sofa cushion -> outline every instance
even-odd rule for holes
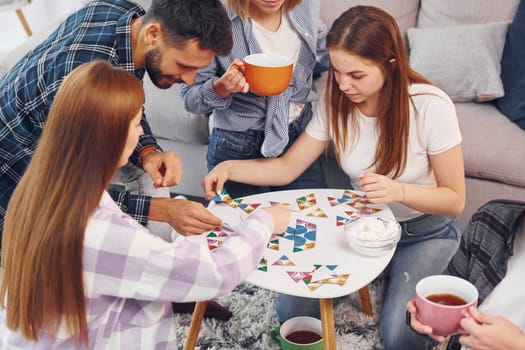
[[[152,130],[153,135],[157,137],[186,143],[207,144],[209,135],[208,118],[206,115],[199,115],[191,113],[185,110],[183,101],[180,95],[181,84],[175,84],[169,89],[160,89],[153,85],[147,73],[144,78],[144,87],[146,99],[144,106],[146,116]]]
[[[525,132],[507,118],[491,103],[456,103],[455,105],[463,138],[462,145],[465,164],[465,171],[468,176],[489,179],[518,186],[525,187],[525,162],[521,161],[525,147]]]
[[[525,0],[522,0],[514,19],[509,29],[504,48],[501,62],[502,68],[501,76],[505,92],[505,96],[497,101],[498,108],[512,121],[525,130],[525,35]]]
[[[338,16],[351,7],[358,5],[367,5],[376,6],[386,11],[396,19],[401,31],[404,35],[409,27],[415,26],[416,22],[419,5],[419,0],[405,0],[401,1],[397,0],[322,0],[322,3],[320,16],[323,21],[329,28]]]
[[[509,21],[513,19],[520,0],[506,0],[502,1],[494,0],[422,0],[417,21],[417,27],[436,27],[487,23],[492,22]]]
[[[410,50],[410,62],[412,67],[442,89],[456,102],[473,101],[486,101],[498,98],[504,95],[503,85],[500,78],[501,67],[500,62],[508,26],[508,22],[491,23],[463,26],[458,26],[434,28],[409,28],[407,33]]]

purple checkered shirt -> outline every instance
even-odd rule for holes
[[[153,235],[131,217],[121,211],[106,191],[98,207],[88,222],[84,242],[84,285],[87,302],[86,314],[89,328],[89,349],[127,349],[177,349],[175,332],[176,326],[172,316],[171,301],[180,302],[206,300],[228,293],[254,269],[261,258],[264,247],[273,230],[273,223],[268,213],[258,210],[242,222],[237,231],[224,240],[221,246],[211,251],[206,245],[190,239],[174,243],[168,243]],[[71,338],[67,335],[62,325],[57,335],[40,334],[38,343],[26,342],[19,332],[11,332],[5,328],[5,310],[0,310],[0,349],[74,349]]]

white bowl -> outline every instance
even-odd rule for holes
[[[401,235],[401,226],[395,221],[386,221],[377,217],[364,217],[345,225],[345,235],[348,243],[352,249],[361,254],[369,256],[378,256],[386,253],[392,250],[397,244]]]

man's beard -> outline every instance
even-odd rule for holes
[[[182,83],[182,80],[174,80],[172,76],[163,75],[159,67],[162,60],[162,56],[159,48],[157,48],[150,50],[146,53],[145,60],[145,67],[148,74],[150,78],[154,85],[161,89],[167,89],[171,87],[175,83]],[[163,79],[166,82],[162,82]]]

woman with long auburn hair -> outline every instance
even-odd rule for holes
[[[381,335],[386,349],[425,349],[429,344],[430,338],[418,335],[405,325],[405,306],[412,297],[416,283],[425,276],[441,273],[458,246],[460,230],[455,218],[463,209],[465,201],[464,167],[461,148],[461,136],[453,103],[447,95],[410,68],[405,46],[395,19],[385,11],[373,6],[355,6],[343,13],[333,24],[327,36],[327,48],[331,62],[324,99],[314,108],[314,116],[300,137],[284,155],[278,158],[249,161],[229,161],[219,164],[206,176],[203,185],[207,197],[222,188],[225,180],[248,181],[253,184],[279,185],[291,181],[320,155],[332,140],[339,165],[349,177],[352,188],[365,192],[371,203],[387,203],[402,227],[402,236],[388,270],[389,282],[381,314]],[[316,300],[280,295],[276,306],[280,321],[299,315],[311,315],[319,317],[319,305]]]
[[[273,230],[281,232],[289,221],[289,211],[284,207],[264,209],[253,214],[218,248],[212,251],[196,242],[168,243],[155,236],[128,215],[123,213],[105,190],[117,169],[126,164],[143,131],[140,123],[144,93],[140,82],[128,72],[102,60],[80,65],[66,77],[55,98],[43,134],[30,164],[9,202],[4,229],[2,255],[3,279],[0,291],[0,343],[3,349],[55,348],[124,349],[176,349],[176,339],[170,302],[204,300],[228,292],[257,265],[263,249]]]

